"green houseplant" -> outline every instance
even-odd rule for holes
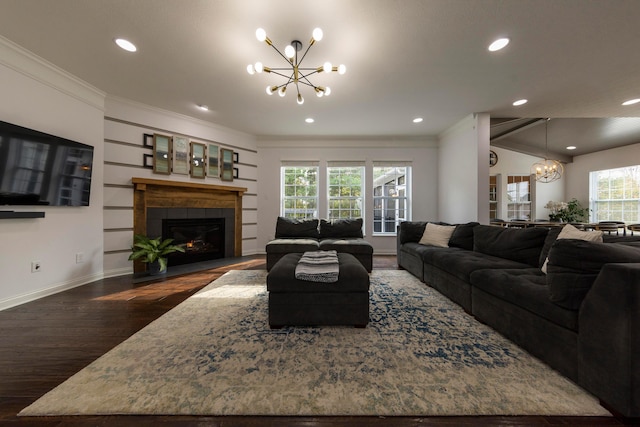
[[[552,212],[549,216],[551,221],[560,221],[569,223],[574,222],[582,222],[588,220],[589,209],[582,207],[578,200],[574,198],[567,202],[563,202],[559,203],[555,202],[550,202],[544,207],[550,208]]]
[[[149,264],[149,270],[151,274],[157,274],[164,273],[167,268],[167,255],[174,252],[186,252],[183,247],[176,245],[172,245],[173,239],[168,239],[162,240],[161,237],[153,238],[142,235],[134,235],[134,243],[131,249],[132,251],[128,259],[131,261],[136,259]],[[157,268],[153,267],[157,264]]]

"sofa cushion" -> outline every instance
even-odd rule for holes
[[[318,219],[296,219],[292,218],[278,217],[276,226],[275,239],[290,238],[319,238],[318,225]]]
[[[266,244],[266,250],[267,254],[272,253],[302,253],[306,251],[314,251],[319,249],[319,242],[314,239],[295,239],[287,238],[285,239],[275,239]]]
[[[547,282],[549,289],[549,297],[551,301],[563,307],[575,310],[579,309],[584,298],[590,289],[603,266],[608,263],[635,263],[640,262],[640,248],[616,243],[602,243],[570,239],[559,239],[553,245],[549,253],[549,261],[547,269]]]
[[[414,222],[407,221],[405,222],[401,222],[399,226],[399,234],[400,244],[404,244],[410,242],[417,243],[421,238],[424,232],[427,222],[420,222],[416,221]]]
[[[463,250],[459,248],[443,248],[431,247],[435,250],[429,252],[425,252],[424,256],[430,258],[430,265],[452,275],[465,282],[469,283],[471,272],[483,269],[511,269],[528,268],[530,265],[477,252]]]
[[[319,243],[320,250],[335,250],[340,253],[345,252],[355,254],[373,254],[373,246],[365,240],[360,238],[342,239],[322,239]]]
[[[533,267],[538,267],[540,254],[549,230],[537,227],[518,229],[484,225],[479,225],[474,228],[474,251],[502,258],[527,264]]]
[[[468,250],[473,250],[473,242],[474,237],[473,230],[475,226],[480,224],[477,222],[470,222],[465,224],[457,224],[454,231],[451,236],[449,243],[449,247],[456,247]]]
[[[347,219],[336,219],[328,221],[324,219],[321,219],[320,224],[320,238],[362,238],[363,236],[362,230],[363,220],[362,218],[351,218]]]
[[[560,232],[557,235],[556,239],[575,239],[588,241],[603,242],[603,232],[598,230],[590,231],[582,231],[578,229],[570,224],[567,224],[561,228]],[[541,267],[541,272],[546,273],[547,271],[548,254]],[[545,248],[549,243],[549,236],[547,236],[543,249],[543,253]],[[550,241],[549,249],[553,245],[554,241]]]
[[[456,227],[447,225],[440,225],[433,223],[428,223],[425,228],[423,235],[418,243],[425,245],[429,245],[439,247],[449,247],[449,241]]]
[[[549,292],[546,281],[546,276],[537,268],[526,268],[524,269],[485,269],[476,271],[471,274],[470,279],[473,286],[495,297],[520,307],[538,316],[546,319],[558,325],[573,331],[578,331],[578,312],[561,307],[550,301],[548,297]]]

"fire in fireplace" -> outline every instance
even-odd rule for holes
[[[168,255],[169,266],[173,266],[211,260],[225,257],[225,218],[189,218],[187,219],[162,219],[162,233],[163,239],[170,238],[174,239],[173,244],[179,245],[186,249],[184,253],[176,252]]]

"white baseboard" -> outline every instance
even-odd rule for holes
[[[0,301],[0,311],[4,310],[23,304],[34,301],[38,299],[52,295],[71,289],[102,279],[105,275],[101,274],[94,274],[92,275],[86,276],[58,284],[48,288],[25,294],[5,299]]]

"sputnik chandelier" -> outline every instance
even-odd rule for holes
[[[554,182],[562,177],[563,171],[563,166],[560,161],[554,160],[548,158],[548,123],[550,119],[545,119],[545,156],[544,160],[533,164],[531,168],[531,174],[535,176],[535,180],[539,182],[546,183]]]
[[[322,66],[305,68],[301,67],[302,62],[314,43],[321,40],[323,36],[323,31],[319,28],[314,29],[308,46],[300,58],[298,54],[302,49],[302,43],[297,40],[293,40],[284,50],[284,54],[273,45],[272,41],[268,38],[264,29],[258,28],[256,31],[256,37],[260,42],[264,42],[275,50],[287,63],[287,67],[268,67],[259,62],[247,66],[247,70],[249,74],[262,73],[264,72],[279,75],[287,79],[285,83],[278,85],[271,85],[266,87],[266,94],[271,95],[277,91],[280,97],[284,97],[289,85],[294,85],[297,93],[297,103],[301,105],[304,103],[304,99],[300,92],[300,84],[312,87],[318,97],[329,96],[331,92],[330,86],[317,86],[309,80],[309,76],[317,73],[326,72],[338,72],[338,74],[343,74],[347,71],[345,65],[334,66],[329,62],[325,62]]]

